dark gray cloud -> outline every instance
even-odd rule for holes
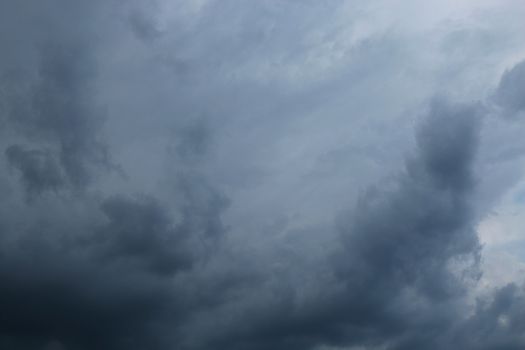
[[[431,105],[428,118],[424,121],[417,135],[418,153],[407,161],[405,174],[385,192],[381,190],[373,190],[361,199],[350,223],[346,243],[353,256],[360,256],[362,260],[369,261],[372,270],[363,274],[381,284],[387,283],[386,287],[377,290],[399,290],[407,286],[413,287],[417,293],[430,300],[446,299],[455,294],[458,284],[447,270],[450,260],[470,256],[475,259],[479,248],[476,235],[471,226],[470,197],[474,184],[473,163],[476,152],[480,119],[480,114],[476,106],[457,106],[442,102],[435,102]],[[352,270],[354,265],[350,260],[348,269]]]
[[[98,11],[105,6],[96,1],[86,7],[83,2],[54,1],[48,5],[4,3],[0,5],[3,22],[2,36],[9,30],[13,37],[0,43],[9,54],[0,67],[2,79],[1,114],[5,166],[2,179],[11,190],[5,192],[0,217],[0,309],[0,347],[15,349],[164,349],[172,343],[171,329],[188,313],[184,300],[190,295],[182,288],[176,288],[176,277],[192,269],[193,264],[205,258],[204,253],[209,250],[210,236],[217,241],[223,231],[220,215],[223,209],[221,197],[191,177],[181,187],[176,206],[172,207],[150,195],[90,193],[87,187],[110,168],[109,153],[102,133],[104,114],[96,101],[97,53],[103,42],[98,31],[110,25]],[[191,146],[182,152],[187,159],[205,151]],[[190,175],[191,166],[177,159]],[[10,16],[24,20],[19,23],[8,20]],[[20,41],[28,47],[19,47],[11,41]]]
[[[167,212],[153,199],[146,199],[142,201],[135,201],[117,197],[106,200],[102,205],[102,210],[110,221],[97,235],[103,253],[101,259],[118,260],[122,259],[124,263],[144,265],[146,269],[159,274],[171,274],[182,268],[187,267],[191,261],[191,257],[187,256],[189,247],[184,246],[185,235],[190,233],[172,227]]]
[[[74,223],[68,225],[58,217],[49,218],[50,223],[33,223],[26,232],[8,232],[4,222],[1,259],[3,286],[0,293],[0,298],[3,310],[0,332],[21,343],[33,343],[32,348],[38,349],[53,341],[57,341],[67,348],[85,349],[94,347],[106,349],[115,348],[139,348],[149,323],[166,305],[170,284],[168,280],[148,272],[156,258],[154,248],[144,251],[134,251],[126,247],[115,246],[118,236],[111,242],[100,241],[99,235],[93,237],[93,232],[103,231],[114,228],[116,219],[110,212],[110,223],[97,229],[97,224],[93,222],[93,227],[83,227]],[[149,219],[148,206],[144,204],[145,213],[135,212],[139,226],[128,232],[130,237],[140,235],[142,230],[152,230],[159,224]],[[100,256],[106,252],[110,253],[111,259]]]
[[[5,154],[10,165],[19,171],[22,180],[29,194],[32,196],[39,194],[47,190],[57,191],[64,183],[62,172],[57,162],[49,152],[38,150],[27,150],[19,145],[12,145],[6,149]]]
[[[56,155],[69,183],[75,186],[84,186],[89,182],[90,176],[89,166],[108,164],[107,154],[97,132],[102,120],[97,109],[89,100],[90,91],[86,83],[91,74],[88,48],[64,47],[55,43],[44,43],[41,48],[35,81],[22,96],[17,96],[12,100],[8,116],[9,122],[13,124],[13,130],[21,135],[30,142],[35,142],[47,145],[49,149],[56,150]]]
[[[490,300],[481,300],[477,303],[474,315],[457,330],[451,338],[450,343],[465,349],[503,349],[507,350],[520,349],[525,345],[525,338],[523,335],[525,328],[525,320],[522,312],[525,306],[524,292],[523,288],[513,284],[509,284],[495,291]]]
[[[157,349],[212,350],[452,349],[520,349],[525,346],[524,291],[517,283],[473,294],[480,278],[483,247],[477,236],[480,167],[483,157],[483,116],[492,110],[489,103],[458,103],[476,99],[491,74],[473,80],[470,74],[498,55],[465,68],[470,57],[487,51],[503,35],[488,25],[481,40],[476,30],[433,28],[449,15],[424,14],[425,23],[413,22],[408,4],[393,15],[389,4],[381,8],[360,1],[323,3],[315,1],[245,4],[235,1],[157,2],[153,3],[54,0],[49,2],[0,1],[0,108],[0,195],[0,348],[19,350]],[[524,111],[519,97],[523,90],[523,62],[504,73],[492,99],[506,114]],[[444,80],[452,98],[427,99],[440,91]],[[435,42],[420,37],[419,29],[435,34]],[[403,140],[413,132],[411,123],[417,120],[413,142]],[[457,43],[470,48],[457,57]],[[507,50],[511,39],[493,47]],[[422,51],[438,54],[430,60]]]
[[[134,11],[129,14],[129,23],[132,30],[137,37],[142,40],[146,42],[152,41],[160,37],[161,33],[155,26],[155,21],[147,16],[144,12],[138,11]]]
[[[494,99],[497,104],[502,107],[509,113],[514,114],[525,110],[525,104],[524,100],[525,90],[525,62],[523,61],[518,63],[510,69],[505,71],[502,77],[494,96]]]
[[[436,101],[430,106],[428,114],[418,132],[416,154],[406,162],[406,168],[390,187],[371,189],[361,198],[353,212],[341,215],[340,225],[344,248],[332,259],[333,269],[330,280],[321,286],[317,297],[301,298],[300,286],[277,287],[275,298],[249,312],[254,315],[244,317],[205,348],[261,349],[308,349],[325,344],[344,346],[364,346],[382,345],[388,348],[417,349],[423,344],[432,349],[437,342],[439,332],[446,332],[450,324],[461,318],[462,299],[465,292],[464,279],[475,280],[480,248],[473,226],[470,199],[474,185],[473,164],[478,142],[481,111],[477,105],[452,105],[443,101]],[[452,272],[454,263],[466,262],[460,271]],[[248,309],[254,306],[240,305]]]
[[[89,184],[96,169],[110,168],[108,155],[100,130],[103,120],[102,108],[94,101],[93,82],[97,74],[96,59],[96,24],[94,20],[100,17],[99,12],[103,6],[99,1],[89,6],[58,1],[54,1],[47,5],[39,4],[3,2],[2,6],[2,34],[11,33],[11,39],[2,40],[2,50],[8,53],[5,62],[0,68],[2,80],[2,112],[1,119],[5,126],[3,133],[6,140],[14,140],[14,150],[20,147],[44,154],[53,161],[61,174],[62,185],[79,189]],[[43,175],[28,174],[29,165],[26,158],[23,173],[23,181],[29,192],[44,192],[46,188],[57,189],[57,179],[52,186],[44,185]],[[10,163],[16,154],[11,152]],[[62,10],[68,12],[68,16],[63,16]]]
[[[82,203],[82,213],[67,211],[67,203],[60,205],[58,212],[54,210],[38,219],[25,216],[2,220],[1,278],[0,301],[3,310],[0,322],[0,345],[16,348],[42,349],[55,340],[67,349],[141,349],[146,347],[163,350],[173,341],[171,331],[167,333],[166,326],[173,331],[189,312],[198,310],[197,298],[178,285],[177,276],[190,270],[192,265],[204,257],[197,255],[203,249],[193,246],[206,237],[198,238],[199,232],[187,223],[196,219],[182,219],[180,223],[172,222],[164,208],[152,198],[135,198],[114,197],[97,204],[96,200],[87,206]],[[205,222],[207,230],[219,231],[211,227],[212,223]],[[201,296],[208,299],[212,302],[212,296]]]

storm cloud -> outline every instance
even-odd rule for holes
[[[522,205],[520,193],[511,192],[521,183],[525,145],[521,139],[525,76],[522,39],[524,32],[519,1],[475,3],[431,2],[425,6],[412,2],[326,2],[156,1],[152,3],[108,1],[5,1],[0,1],[0,195],[0,348],[17,350],[166,349],[198,350],[227,349],[235,350],[518,349],[525,348],[525,279],[518,275],[506,276],[505,257],[522,266],[521,235],[503,242],[500,202],[511,196],[514,206]],[[495,279],[493,271],[505,277],[504,282]]]

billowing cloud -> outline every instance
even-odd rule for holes
[[[463,277],[475,278],[480,246],[473,228],[469,202],[474,185],[473,163],[477,147],[481,114],[478,106],[450,105],[443,101],[436,101],[429,109],[429,114],[418,132],[418,148],[416,154],[406,162],[406,168],[389,187],[372,189],[359,200],[355,209],[341,218],[339,225],[341,231],[343,246],[331,260],[330,278],[316,276],[323,285],[312,287],[319,290],[301,290],[304,286],[275,285],[274,297],[260,304],[235,306],[251,311],[232,310],[232,314],[239,314],[239,319],[221,334],[217,344],[211,343],[208,348],[261,349],[304,349],[326,344],[343,346],[380,345],[395,348],[418,348],[422,343],[431,344],[436,342],[435,335],[422,336],[421,332],[444,331],[461,316],[459,308],[465,292]],[[456,262],[463,266],[460,272],[452,270]],[[318,273],[314,271],[296,271],[301,274]]]

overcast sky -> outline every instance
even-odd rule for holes
[[[521,0],[155,0],[0,0],[0,348],[14,350],[466,350],[525,350],[525,40],[525,3]]]

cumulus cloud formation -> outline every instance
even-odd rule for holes
[[[521,349],[525,347],[525,289],[519,276],[511,276],[502,284],[491,276],[509,269],[492,261],[511,261],[525,265],[522,252],[486,239],[503,233],[487,231],[485,221],[505,220],[497,203],[510,196],[519,207],[522,197],[511,192],[523,175],[521,118],[507,118],[522,115],[525,80],[522,46],[524,10],[518,1],[456,2],[386,2],[347,1],[321,2],[157,1],[151,3],[108,1],[5,1],[0,6],[0,137],[0,348],[19,350],[106,350],[179,349],[187,350],[480,349]],[[525,237],[513,237],[512,243],[525,241]]]

